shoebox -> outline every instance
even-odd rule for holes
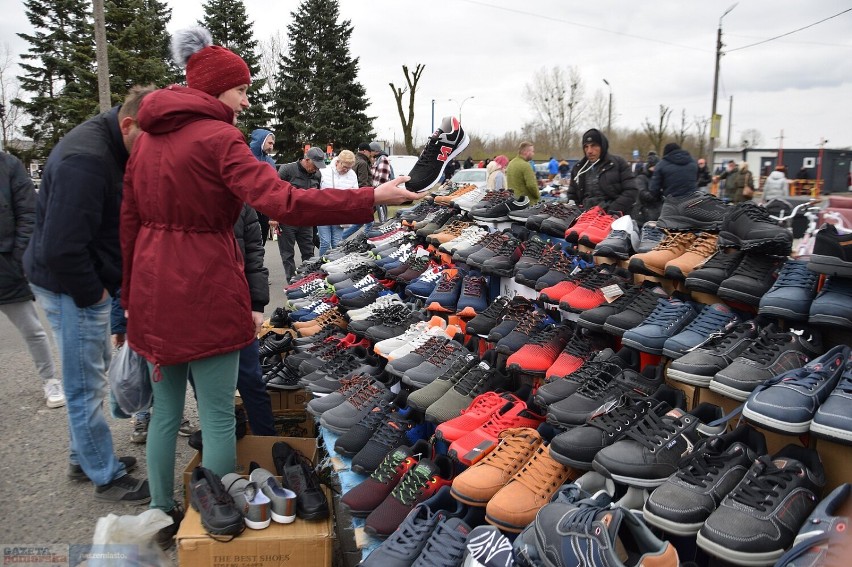
[[[692,410],[699,402],[700,388],[692,385],[679,382],[666,378],[666,384],[671,387],[679,390],[683,392],[686,399],[687,411]]]
[[[316,438],[272,437],[247,435],[236,442],[236,468],[234,472],[248,476],[250,463],[255,461],[261,467],[274,473],[275,467],[272,457],[272,444],[282,440],[301,452],[315,464],[318,457]],[[201,454],[197,451],[185,468],[183,474],[184,502],[188,510],[188,492],[187,488],[191,482],[192,471],[201,464]]]
[[[274,426],[277,434],[282,437],[305,438],[316,438],[317,432],[317,426],[316,421],[313,415],[303,409],[289,409],[285,410],[273,410]]]
[[[792,443],[801,445],[806,447],[811,446],[811,441],[809,433],[800,436],[777,433],[752,424],[757,429],[765,435],[768,450],[770,455],[778,451],[785,446]],[[720,406],[725,414],[729,414],[744,403],[727,397],[707,388],[698,388],[700,391],[696,403],[702,403],[706,402]],[[742,418],[738,417],[730,420],[728,426],[730,430],[736,427]]]
[[[304,389],[296,390],[268,390],[269,395],[273,412],[283,410],[295,410],[304,409],[310,398]],[[235,401],[238,405],[242,404],[242,400],[238,394]]]
[[[815,439],[814,444],[825,469],[826,483],[824,495],[826,495],[839,485],[845,483],[852,483],[852,467],[849,466],[852,461],[852,446],[848,446],[823,439]]]
[[[667,278],[636,273],[634,276],[634,284],[640,284],[645,281],[653,281],[658,282],[663,289],[670,295],[675,291],[677,282]]]
[[[514,278],[510,277],[503,277],[499,278],[495,277],[493,279],[499,283],[499,287],[497,295],[502,295],[508,297],[513,297],[517,295],[524,297],[531,300],[536,300],[538,297],[538,292],[531,288],[516,282]],[[494,294],[494,290],[492,288],[491,293],[492,297],[496,297]]]

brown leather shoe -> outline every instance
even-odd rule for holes
[[[679,232],[672,232],[667,235],[662,242],[649,252],[633,255],[627,268],[632,272],[656,276],[664,276],[666,264],[684,254],[692,245],[696,237],[693,233]]]
[[[451,491],[454,498],[470,506],[485,507],[490,499],[511,480],[514,475],[526,464],[543,441],[538,432],[531,428],[512,428],[500,433],[498,446],[480,461],[465,471],[454,479]]]
[[[697,267],[701,265],[711,256],[716,252],[718,235],[704,232],[697,235],[691,246],[679,257],[668,262],[665,266],[664,274],[666,278],[683,280]]]

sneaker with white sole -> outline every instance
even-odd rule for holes
[[[57,379],[50,379],[45,382],[44,387],[44,394],[47,407],[52,409],[62,407],[66,405],[66,400],[62,383]]]

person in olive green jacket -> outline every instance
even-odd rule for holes
[[[518,155],[510,161],[506,169],[506,186],[513,191],[516,198],[528,197],[532,206],[540,201],[540,194],[537,180],[533,169],[529,163],[534,154],[534,147],[531,142],[525,141],[520,144]]]

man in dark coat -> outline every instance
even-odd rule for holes
[[[649,191],[656,196],[662,195],[663,198],[672,197],[682,197],[697,192],[697,181],[698,167],[696,162],[688,152],[675,143],[670,143],[665,146],[662,159],[655,169],[649,185]]]
[[[270,226],[278,227],[280,231],[278,239],[278,245],[281,258],[284,267],[286,279],[289,281],[295,273],[295,247],[298,245],[303,263],[314,255],[314,227],[279,225],[275,220],[270,220]],[[282,165],[278,171],[279,177],[300,189],[318,189],[321,177],[319,169],[326,167],[324,160],[325,154],[320,148],[310,148],[302,159]]]
[[[111,358],[110,329],[111,297],[122,284],[122,258],[119,237],[120,208],[123,196],[123,179],[130,151],[141,132],[136,117],[140,102],[154,89],[134,87],[124,103],[75,127],[54,147],[45,165],[37,203],[34,233],[24,256],[24,265],[33,290],[56,336],[62,362],[63,384],[66,396],[70,437],[70,477],[82,480],[90,479],[95,485],[95,499],[105,501],[145,502],[150,499],[148,482],[131,477],[126,471],[137,463],[133,457],[118,458],[114,453],[112,436],[104,414],[103,403],[107,387],[106,371]]]
[[[34,297],[24,274],[22,258],[32,235],[35,218],[36,196],[33,184],[21,162],[10,154],[0,151],[0,309],[18,330],[24,339],[43,383],[44,394],[48,408],[56,408],[64,406],[66,402],[61,382],[56,378],[55,368],[48,338],[42,326],[33,302]]]
[[[698,190],[706,193],[709,192],[709,187],[712,183],[712,176],[704,158],[701,158],[697,160],[698,169],[697,176],[697,184]]]
[[[568,197],[585,210],[598,205],[608,213],[617,212],[627,214],[633,209],[637,196],[637,190],[633,173],[628,163],[623,158],[608,153],[608,140],[598,129],[589,129],[582,137],[583,150],[585,155],[572,169]]]

